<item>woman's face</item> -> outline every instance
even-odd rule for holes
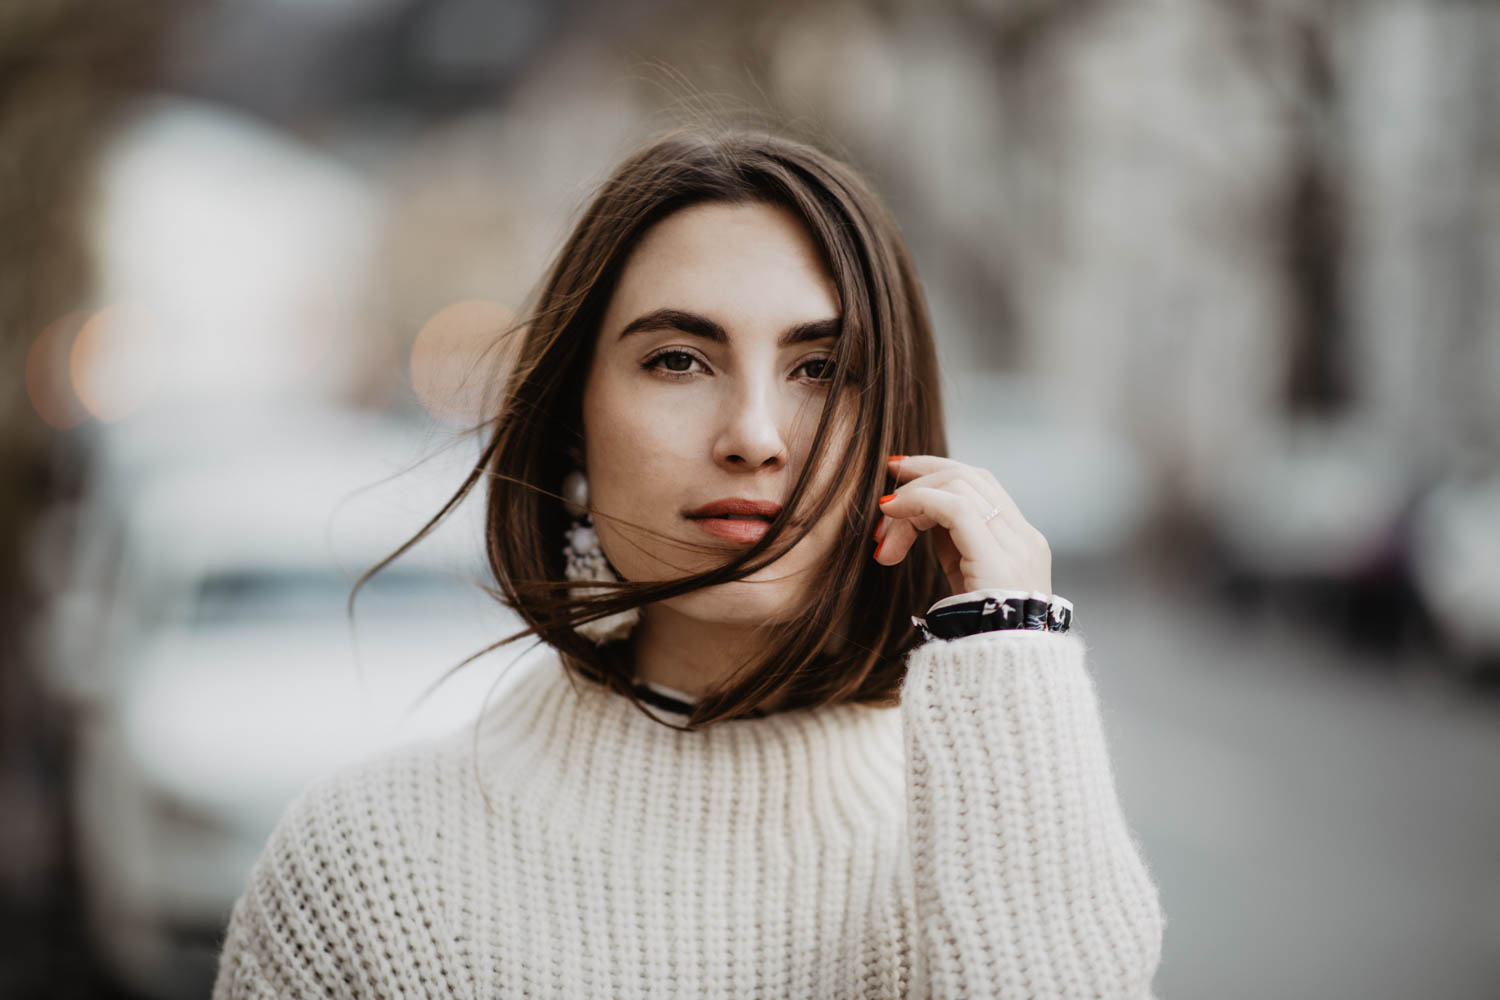
[[[705,505],[732,498],[783,504],[804,464],[826,395],[840,313],[837,290],[800,220],[779,205],[710,203],[680,210],[653,226],[631,253],[603,320],[583,396],[586,474],[600,542],[611,562],[628,581],[664,580],[719,566],[764,532],[763,522],[690,516]],[[799,544],[780,559],[748,577],[664,601],[674,611],[702,621],[751,626],[787,618],[799,608],[811,572],[827,558],[845,524],[842,513],[855,479],[845,495]],[[813,484],[812,499],[825,489],[848,442],[848,407],[844,408]],[[632,524],[650,528],[671,542],[634,530]]]

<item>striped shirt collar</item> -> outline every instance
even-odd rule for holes
[[[699,701],[686,692],[652,681],[636,680],[633,685],[633,692],[645,703],[666,712],[689,717]],[[759,708],[748,711],[747,716],[753,718],[763,718],[767,714]]]
[[[691,695],[674,688],[651,681],[637,680],[632,687],[639,699],[654,707],[685,716],[690,715],[697,702]]]

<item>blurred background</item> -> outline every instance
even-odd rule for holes
[[[863,169],[896,212],[925,281],[941,343],[954,457],[991,468],[1053,545],[1055,588],[1074,601],[1100,690],[1124,806],[1159,881],[1168,920],[1161,997],[1495,998],[1500,971],[1500,5],[1484,0],[916,0],[691,4],[666,0],[253,0],[100,4],[79,0],[11,0],[0,7],[0,877],[0,996],[205,996],[222,927],[249,865],[287,800],[314,774],[384,745],[459,724],[503,683],[509,649],[481,660],[419,703],[426,686],[512,624],[481,592],[480,526],[469,507],[369,588],[350,627],[343,606],[354,577],[434,514],[474,460],[472,358],[522,304],[593,187],[635,143],[707,105],[787,121]]]

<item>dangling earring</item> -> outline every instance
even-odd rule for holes
[[[597,536],[592,517],[588,512],[588,483],[580,470],[574,469],[564,478],[562,490],[566,508],[575,520],[566,533],[567,543],[564,548],[567,580],[585,583],[593,581],[619,581],[620,577],[610,568]],[[639,608],[632,608],[576,626],[575,630],[598,645],[628,636],[639,620]],[[573,587],[570,592],[576,597],[611,592],[607,587]]]

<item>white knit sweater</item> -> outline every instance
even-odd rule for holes
[[[1003,631],[925,643],[911,654],[898,708],[844,705],[731,721],[689,734],[658,725],[618,693],[567,674],[553,653],[520,680],[481,721],[440,742],[393,753],[314,784],[288,809],[256,864],[227,930],[214,997],[748,997],[785,998],[922,997],[1149,998],[1164,926],[1156,888],[1119,807],[1095,693],[1078,632]]]

